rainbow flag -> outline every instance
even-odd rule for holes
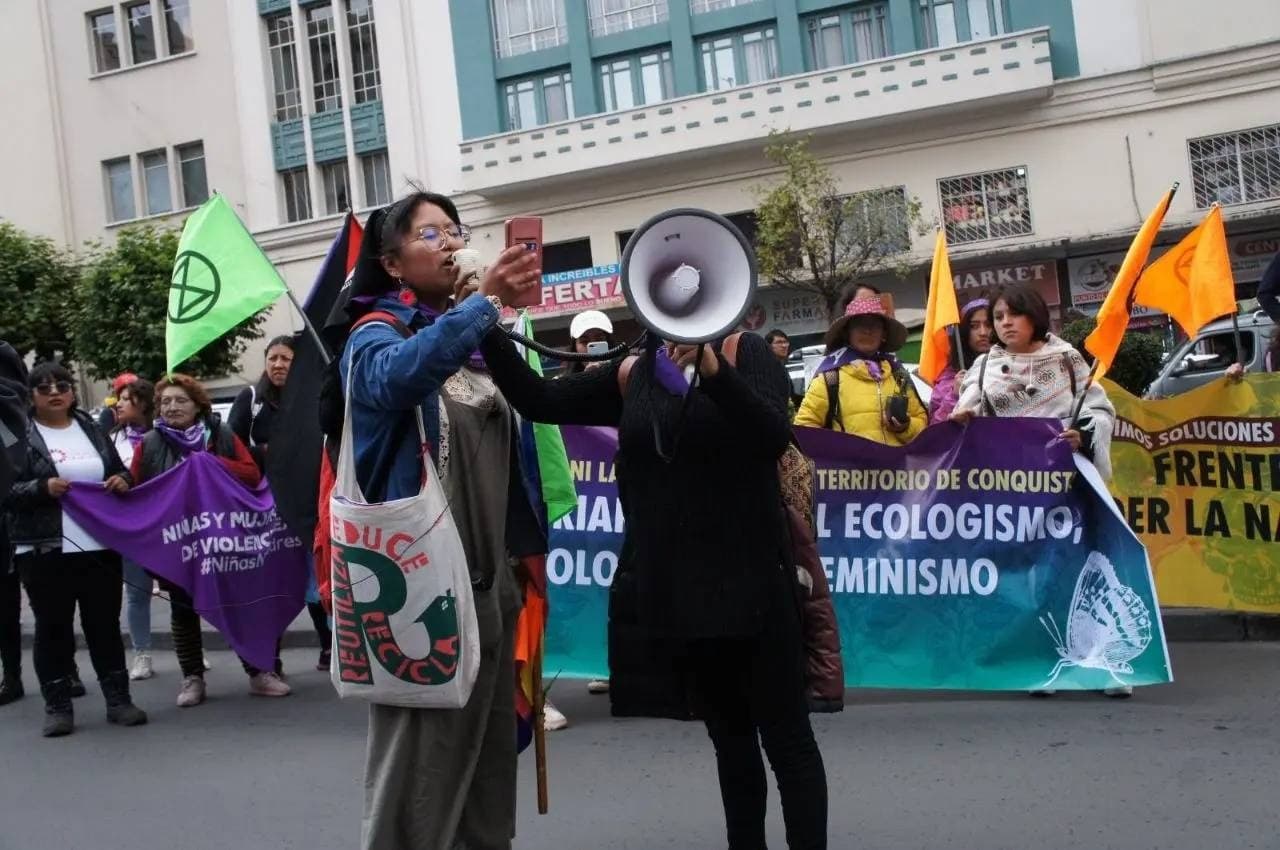
[[[548,613],[545,554],[520,558],[525,580],[525,604],[516,625],[514,658],[516,679],[517,751],[523,751],[532,740],[536,713],[535,669],[540,669],[544,648],[543,641]],[[527,489],[536,514],[545,528],[577,507],[577,496],[564,443],[558,426],[520,420],[520,448]],[[532,321],[527,313],[522,313],[516,323],[517,330],[528,338],[533,339]],[[524,353],[528,365],[538,374],[542,374],[540,358],[536,352],[527,349]]]

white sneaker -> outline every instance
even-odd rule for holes
[[[148,679],[154,676],[153,666],[150,653],[146,652],[137,652],[135,655],[129,671],[129,679],[135,681]]]
[[[1132,686],[1126,685],[1107,687],[1103,692],[1107,697],[1119,699],[1130,698],[1133,694],[1133,690]]]
[[[566,728],[569,724],[566,716],[555,708],[548,700],[544,705],[544,729],[547,731],[557,731]]]
[[[207,654],[202,653],[202,662],[204,670],[207,672],[212,670],[213,666],[208,658]]]
[[[605,694],[609,692],[610,684],[608,679],[592,679],[587,684],[587,689],[590,694],[597,695]]]
[[[250,694],[255,696],[274,697],[281,697],[288,696],[291,692],[291,687],[274,672],[262,672],[250,677]]]
[[[206,693],[206,686],[203,677],[193,675],[184,678],[176,701],[177,707],[192,707],[200,704],[205,701]]]

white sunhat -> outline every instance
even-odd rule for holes
[[[571,322],[570,329],[570,337],[575,340],[579,339],[590,330],[600,330],[607,334],[613,334],[613,325],[610,319],[603,312],[596,310],[587,310],[576,315]]]

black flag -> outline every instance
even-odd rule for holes
[[[337,358],[342,352],[327,349],[322,353],[311,334],[305,330],[296,335],[294,360],[283,392],[279,409],[273,417],[266,464],[266,472],[280,514],[292,531],[302,536],[308,548],[314,537],[317,515],[323,437],[319,421],[319,395],[326,369],[326,358]],[[327,254],[303,309],[316,330],[324,329],[359,254],[363,231],[355,216],[349,211]]]

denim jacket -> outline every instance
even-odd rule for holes
[[[385,501],[415,496],[421,488],[421,447],[412,413],[414,405],[421,407],[429,450],[436,456],[439,436],[439,393],[443,382],[465,364],[487,332],[497,324],[500,316],[490,302],[476,295],[427,324],[419,311],[390,295],[380,298],[372,309],[391,313],[416,332],[408,339],[387,323],[371,322],[356,329],[348,340],[340,360],[341,379],[346,390],[349,368],[352,387],[349,414],[354,448],[357,478],[368,502]]]

